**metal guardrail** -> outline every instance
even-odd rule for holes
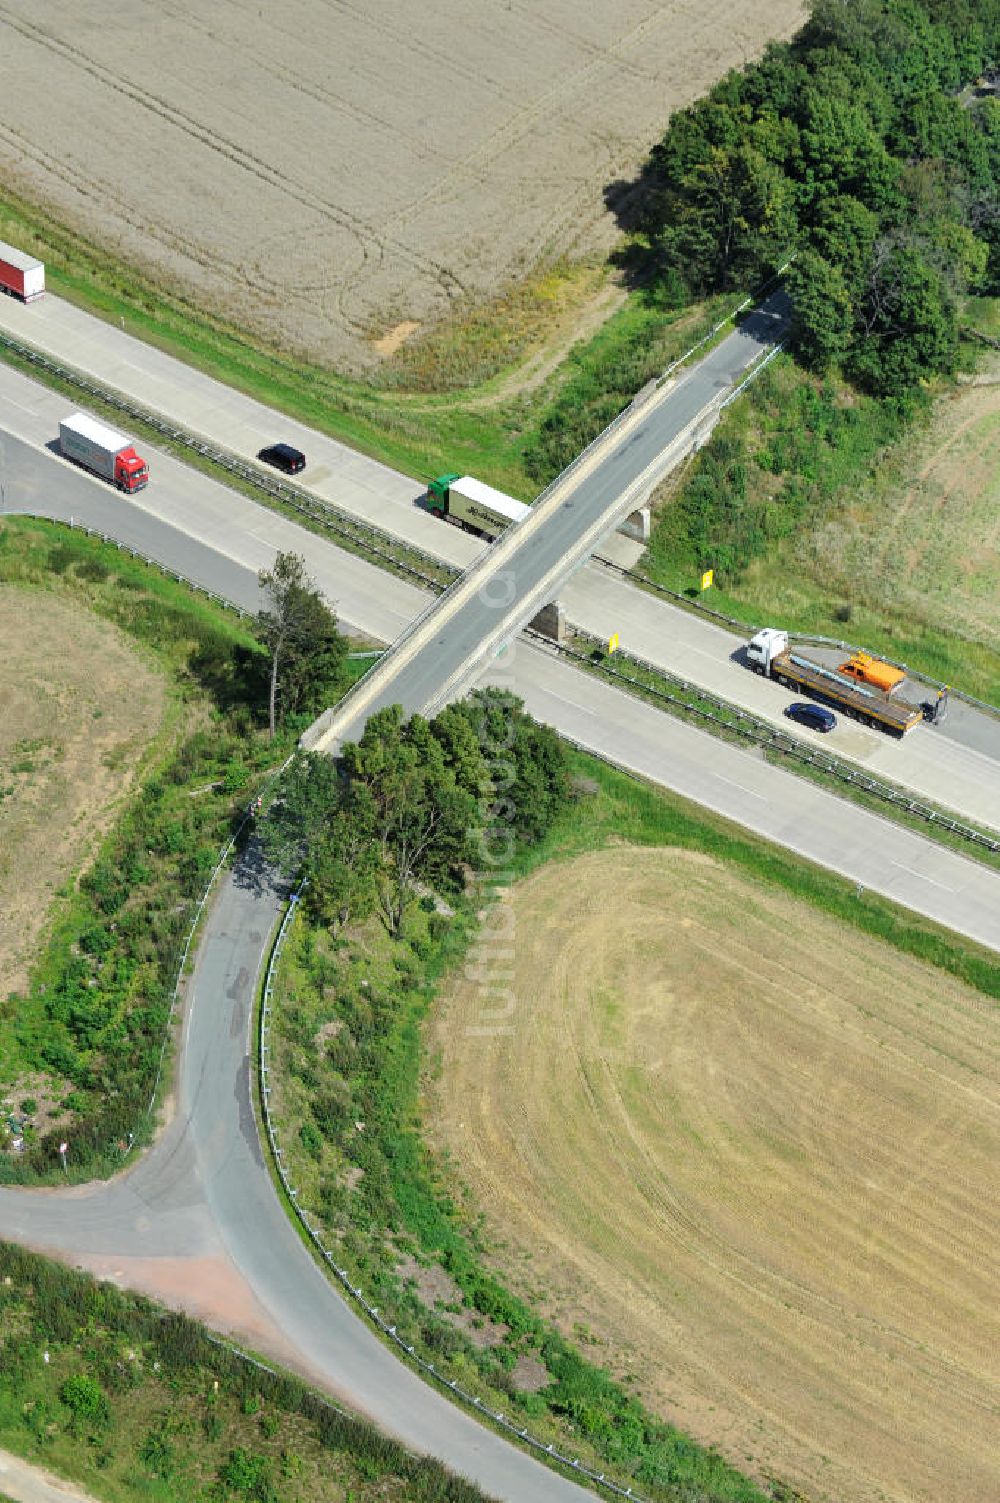
[[[113,535],[74,520],[55,517],[42,513],[19,509],[8,510],[0,515],[0,520],[5,516],[19,516],[41,521],[57,526],[65,526],[75,531],[80,531],[140,560],[164,575],[207,597],[223,607],[233,611],[244,619],[253,615],[243,607],[181,573],[168,567],[161,562]]]
[[[696,614],[713,620],[749,638],[762,629],[759,624],[749,623],[708,606],[702,601],[672,589],[635,570],[618,564],[597,553],[591,559],[612,574],[638,586],[672,601]],[[884,656],[884,661],[904,672],[914,680],[936,690],[948,690],[951,696],[1000,719],[1000,706],[982,700],[953,685],[949,685],[920,670],[915,669],[900,661]],[[801,631],[789,630],[788,634],[791,641],[803,644],[834,647],[848,654],[868,650],[843,640]]]
[[[282,950],[295,917],[306,882],[302,882],[291,897],[275,939],[265,975],[259,1018],[258,1053],[261,1110],[273,1163],[289,1204],[322,1260],[348,1297],[390,1342],[423,1373],[443,1389],[448,1396],[463,1403],[477,1416],[485,1417],[506,1434],[545,1459],[561,1464],[570,1474],[602,1487],[613,1496],[644,1503],[642,1496],[535,1437],[503,1413],[494,1410],[437,1369],[434,1363],[424,1359],[366,1297],[362,1288],[354,1283],[349,1272],[337,1263],[335,1255],[324,1245],[320,1229],[300,1201],[298,1190],[291,1182],[270,1110],[270,1024],[276,974]]]
[[[48,357],[0,329],[0,343],[16,355],[154,429],[172,441],[187,447],[334,532],[439,593],[444,588],[440,580],[392,556],[384,545],[400,546],[391,533],[355,518],[328,503],[320,503],[303,490],[261,474],[237,456],[207,444],[117,392]],[[686,608],[710,617],[751,636],[760,628],[727,615],[596,555],[595,560],[619,575],[674,600]],[[751,297],[746,299],[655,379],[658,386],[780,277],[793,256]],[[999,707],[901,663],[892,663],[912,677],[936,690],[948,689],[952,696],[1000,719]],[[606,439],[627,417],[635,404],[628,404],[542,492],[535,503],[577,467],[596,445]],[[850,653],[861,649],[853,645],[805,633],[788,633],[799,642],[835,645]],[[741,386],[720,405],[726,406],[784,346],[778,345],[757,364]],[[454,575],[452,566],[423,554],[430,566]],[[421,557],[421,550],[407,544],[407,552]]]
[[[549,649],[598,671],[605,676],[699,719],[736,734],[748,742],[810,766],[929,824],[994,854],[1000,853],[1000,834],[993,837],[911,796],[893,785],[872,777],[839,758],[815,751],[762,718],[634,654],[618,653],[614,656],[630,661],[685,693],[693,694],[713,708],[707,709],[629,675],[606,661],[595,663],[587,654],[532,632],[528,634]],[[572,626],[573,633],[603,650],[603,640]]]
[[[441,589],[441,580],[430,569],[454,578],[455,568],[394,537],[391,533],[317,498],[304,489],[266,475],[236,454],[207,442],[191,432],[165,420],[161,415],[85,374],[50,358],[0,329],[0,343],[19,358],[139,422],[167,440],[203,457],[251,486],[321,525],[324,529],[378,560],[381,564],[410,577],[433,589]],[[403,554],[422,560],[424,569],[408,562]]]

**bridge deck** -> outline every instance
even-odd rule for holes
[[[784,336],[788,299],[780,292],[773,295],[712,351],[659,395],[621,417],[602,438],[549,487],[526,518],[504,534],[394,647],[324,723],[318,724],[311,743],[316,749],[333,750],[336,744],[359,736],[368,717],[382,707],[399,702],[406,713],[434,711],[471,684],[498,650],[549,600],[627,513],[644,500],[650,490],[689,449],[748,370]]]

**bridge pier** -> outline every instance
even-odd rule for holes
[[[529,623],[530,629],[560,645],[566,640],[566,627],[564,607],[558,600],[545,605]]]
[[[619,534],[645,544],[650,540],[651,514],[649,504],[638,508],[622,521],[616,530]]]

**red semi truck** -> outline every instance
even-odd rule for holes
[[[45,289],[44,263],[10,245],[0,241],[0,291],[17,297],[27,303],[41,296]]]
[[[60,423],[59,432],[61,451],[66,457],[116,485],[119,490],[133,493],[145,487],[149,479],[147,463],[137,453],[130,439],[84,413],[77,413]]]

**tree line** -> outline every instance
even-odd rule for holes
[[[921,379],[953,369],[957,346],[957,301],[966,290],[995,291],[1000,283],[1000,99],[970,87],[1000,60],[1000,0],[814,0],[808,22],[792,41],[771,45],[760,61],[728,75],[702,100],[675,115],[647,165],[648,190],[639,225],[648,246],[649,266],[660,295],[676,301],[756,284],[796,253],[786,279],[794,304],[794,343],[802,361],[819,370],[836,363],[858,385],[878,395],[899,395]]]
[[[293,762],[262,831],[263,846],[274,861],[307,877],[304,901],[312,917],[333,929],[377,914],[394,937],[403,934],[408,909],[419,896],[460,891],[470,871],[506,871],[517,852],[542,839],[569,796],[565,751],[555,733],[531,720],[513,694],[491,687],[445,709],[430,722],[417,714],[406,720],[398,704],[371,716],[359,741],[345,745],[337,762],[323,755],[302,754]]]

